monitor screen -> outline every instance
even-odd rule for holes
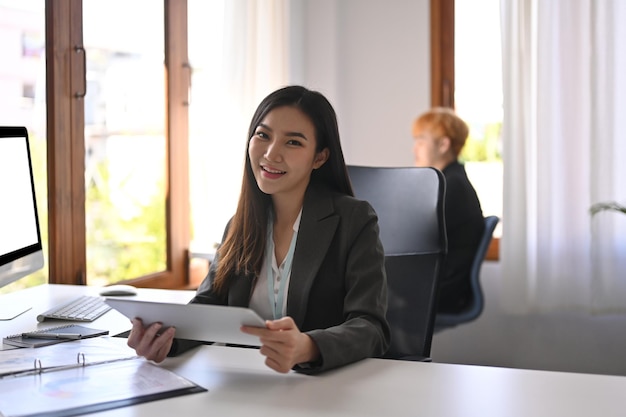
[[[39,224],[36,204],[34,184],[27,130],[22,127],[0,127],[0,288],[30,274],[42,268],[44,262]]]

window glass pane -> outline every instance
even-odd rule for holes
[[[165,195],[166,178],[164,38],[164,3],[151,0],[120,1],[84,0],[83,5],[83,29],[87,71],[87,94],[85,98],[86,191],[87,279],[89,285],[101,285],[166,270],[166,228]]]
[[[456,111],[470,126],[470,135],[461,155],[469,178],[476,190],[480,200],[484,215],[496,215],[502,218],[502,169],[501,146],[502,106],[502,82],[501,43],[499,9],[499,0],[455,0],[455,97]],[[494,233],[498,238],[501,234],[501,222]]]
[[[25,126],[29,132],[31,154],[35,179],[36,195],[45,263],[44,268],[1,289],[0,292],[4,293],[45,283],[48,279],[48,267],[47,262],[48,244],[47,197],[46,147],[45,68],[45,0],[4,1],[0,2],[0,54],[2,61],[0,68],[0,125]]]
[[[226,223],[235,212],[240,189],[243,159],[246,143],[245,138],[250,115],[243,111],[239,103],[227,92],[233,77],[228,73],[226,59],[233,60],[233,54],[244,54],[242,51],[224,51],[225,20],[225,2],[221,0],[189,0],[188,5],[188,30],[189,46],[188,53],[193,72],[189,113],[190,183],[190,198],[192,233],[191,250],[197,252],[212,252],[221,240]]]

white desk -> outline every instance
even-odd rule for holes
[[[214,346],[203,346],[177,358],[169,358],[161,365],[208,389],[207,392],[182,396],[94,414],[100,416],[191,416],[195,415],[270,416],[418,416],[429,417],[464,416],[528,417],[583,416],[622,417],[626,415],[626,377],[525,370],[432,363],[420,363],[370,359],[316,376],[308,376],[295,373],[279,374],[265,367],[262,357],[257,350]],[[159,290],[151,290],[139,295],[143,298],[151,295],[183,301],[190,294]],[[115,312],[102,318],[98,326],[116,321],[116,328],[127,326],[127,319]],[[40,294],[59,291],[49,286],[30,293]],[[6,323],[0,323],[0,333],[5,333]],[[0,297],[0,302],[5,302],[5,297]]]

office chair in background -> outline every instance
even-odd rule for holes
[[[348,166],[349,175],[356,197],[369,202],[377,212],[380,230],[380,238],[385,250],[385,262],[388,284],[388,307],[387,318],[391,327],[391,345],[384,358],[423,361],[429,361],[436,311],[436,296],[441,265],[447,249],[443,204],[445,192],[445,179],[442,173],[434,168],[400,167],[395,168]]]
[[[435,324],[435,333],[439,331],[472,321],[479,317],[483,310],[484,306],[484,297],[480,281],[480,271],[493,235],[494,230],[499,221],[499,217],[495,216],[489,216],[485,218],[485,228],[472,263],[470,274],[470,281],[472,292],[472,298],[470,303],[459,313],[440,313],[436,315]]]

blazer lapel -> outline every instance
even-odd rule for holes
[[[321,264],[325,257],[339,222],[339,217],[334,214],[334,207],[330,191],[315,185],[311,184],[308,189],[305,197],[292,268],[287,301],[287,314],[292,317],[297,325],[301,327],[305,317],[310,289],[317,274]]]

